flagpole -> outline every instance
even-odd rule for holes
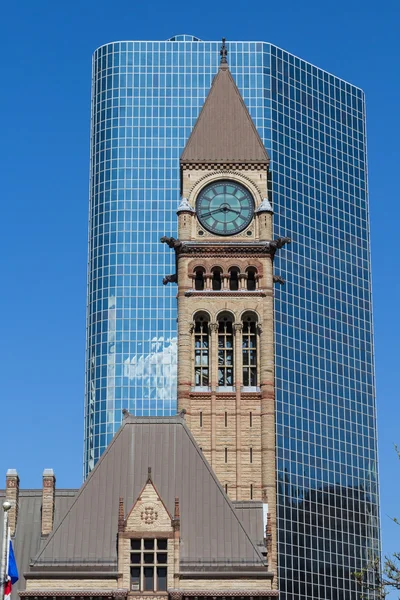
[[[4,514],[3,519],[3,530],[2,549],[1,558],[0,581],[0,600],[4,600],[4,590],[6,574],[7,556],[7,550],[8,528],[8,511],[10,510],[11,506],[10,502],[6,501],[2,504]]]

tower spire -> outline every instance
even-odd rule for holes
[[[229,69],[227,59],[228,50],[226,44],[226,38],[222,37],[222,45],[220,51],[220,69]]]

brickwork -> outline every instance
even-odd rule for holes
[[[48,535],[53,531],[55,502],[55,487],[56,479],[52,470],[50,469],[45,469],[43,476],[42,501],[42,520],[41,518],[42,535]]]
[[[253,220],[243,232],[229,237],[218,237],[204,230],[194,212],[178,215],[178,238],[183,242],[200,243],[195,257],[184,250],[177,252],[178,298],[178,407],[186,409],[188,425],[223,486],[227,488],[230,498],[240,500],[260,500],[267,501],[272,535],[272,548],[268,560],[270,570],[276,572],[276,517],[274,351],[273,280],[272,255],[257,252],[257,245],[252,243],[272,240],[272,214],[267,212],[255,213]],[[215,169],[213,165],[200,167],[185,165],[182,171],[182,194],[195,210],[197,196],[204,186],[219,179],[232,179],[246,186],[253,195],[256,210],[267,196],[267,171],[244,165]],[[235,330],[235,382],[230,393],[220,391],[217,384],[218,338],[214,326],[221,311],[230,311]],[[258,329],[258,374],[257,389],[250,393],[243,390],[242,367],[242,336],[240,322],[247,311],[257,315]],[[193,320],[201,312],[209,323],[209,390],[200,390],[194,387],[194,345]],[[235,266],[244,274],[249,266],[256,267],[257,287],[255,292],[247,290],[245,275],[239,281],[239,291],[234,293],[229,290],[229,269]],[[222,291],[212,291],[211,272],[216,265],[222,269]],[[194,272],[197,267],[203,267],[205,284],[203,291],[194,291]],[[227,241],[231,249],[226,250]]]
[[[57,579],[53,578],[49,579],[45,579],[30,578],[26,579],[26,591],[39,589],[42,590],[49,590],[49,596],[51,596],[51,590],[57,591],[58,590],[106,590],[117,589],[117,579],[115,578],[105,579],[104,578],[98,579],[92,579],[78,578],[74,579],[70,578],[66,579]]]
[[[235,590],[265,590],[276,589],[273,584],[273,580],[271,576],[266,577],[263,579],[230,578],[229,578],[228,574],[226,579],[219,578],[217,579],[195,579],[191,580],[186,578],[181,580],[181,588],[187,590],[227,590],[231,589]]]
[[[167,538],[167,588],[173,588],[177,586],[177,579],[179,575],[179,546],[180,540],[179,519],[172,519],[152,482],[148,481],[129,513],[120,530],[118,542],[118,570],[120,574],[117,587],[130,589],[131,585],[131,538],[147,538],[151,537],[162,538]],[[180,503],[177,499],[177,508]],[[135,591],[135,597],[139,596]],[[163,594],[159,595],[164,598]]]
[[[171,518],[169,514],[152,483],[148,482],[142,491],[137,501],[131,510],[126,520],[125,531],[137,534],[143,534],[143,538],[146,533],[154,531],[172,531]]]
[[[11,503],[11,508],[8,512],[8,523],[10,528],[11,536],[15,534],[18,516],[19,490],[19,477],[17,473],[14,469],[9,469],[6,476],[6,500]]]

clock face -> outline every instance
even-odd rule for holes
[[[254,211],[254,201],[251,194],[245,187],[240,184],[230,180],[219,180],[208,185],[202,189],[196,200],[196,210],[198,218],[203,227],[212,233],[219,235],[232,235],[245,229],[252,220]]]

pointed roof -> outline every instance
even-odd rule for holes
[[[242,97],[230,72],[226,58],[227,51],[224,40],[221,50],[221,62],[219,70],[213,81],[211,88],[184,150],[181,156],[181,164],[210,163],[243,163],[268,165],[270,159]]]
[[[138,497],[148,477],[148,467],[151,467],[152,477],[158,493],[170,515],[174,514],[175,499],[179,498],[180,508],[181,538],[180,555],[181,567],[197,564],[202,566],[248,568],[266,572],[265,560],[225,493],[189,430],[183,417],[134,417],[127,414],[118,432],[76,496],[75,500],[61,521],[31,563],[31,575],[54,564],[65,569],[84,568],[88,571],[115,570],[117,563],[116,546],[115,541],[118,529],[119,505],[122,498],[126,507],[132,506]]]

